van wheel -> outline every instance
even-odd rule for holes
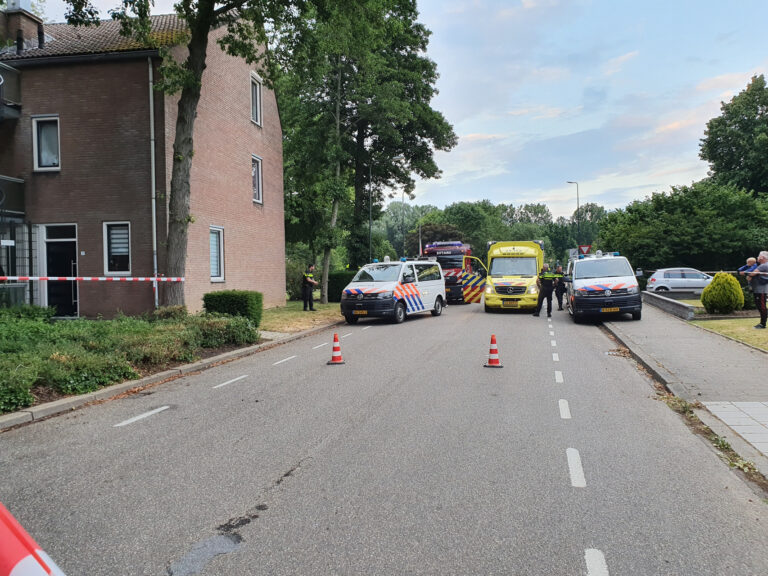
[[[632,312],[632,319],[636,321],[641,320],[641,312],[640,310],[638,311]]]
[[[403,322],[406,317],[406,313],[405,306],[403,302],[398,302],[395,306],[394,312],[394,316],[393,321],[398,324]]]
[[[348,324],[355,324],[358,322],[359,318],[358,316],[349,315],[345,315],[345,319]]]
[[[443,304],[442,300],[439,296],[435,301],[434,309],[430,311],[433,316],[440,316],[442,312],[443,308]]]

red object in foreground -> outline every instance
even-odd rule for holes
[[[483,366],[488,367],[501,368],[503,367],[501,363],[499,358],[497,344],[495,335],[491,335],[491,339],[489,355],[487,363]]]
[[[0,576],[65,576],[63,571],[55,564],[0,502]]]

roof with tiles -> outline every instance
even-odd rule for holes
[[[65,23],[53,24],[45,24],[45,42],[43,48],[39,48],[37,38],[28,40],[22,53],[17,55],[15,44],[0,50],[0,61],[16,61],[52,57],[88,55],[110,53],[122,53],[178,44],[183,40],[187,27],[186,22],[174,14],[151,16],[152,26],[152,36],[155,46],[140,43],[136,39],[120,36],[120,22],[109,20],[101,21],[98,26],[73,26]]]

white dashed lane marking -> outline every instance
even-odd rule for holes
[[[567,457],[572,487],[586,487],[586,482],[579,452],[573,448],[567,448]]]
[[[367,326],[361,329],[364,331],[365,330],[369,330],[367,329],[371,328],[371,326]]]
[[[559,355],[558,353],[554,353],[552,355],[554,363],[559,361]]]
[[[569,407],[568,401],[564,399],[559,399],[559,405],[560,415],[562,419],[571,419],[571,415]]]
[[[551,345],[552,347],[556,347],[557,345],[555,340],[551,340]]]
[[[587,549],[585,552],[585,560],[587,568],[587,576],[609,576],[607,564],[604,555],[600,550],[594,549]]]
[[[278,365],[293,359],[296,358],[296,354],[292,356],[288,357],[274,363],[273,362],[273,366]]]
[[[564,382],[563,375],[561,371],[555,371],[555,379],[556,383],[562,383]]]
[[[550,331],[549,334],[550,336],[554,336],[554,331]]]
[[[328,342],[325,342],[323,343],[313,347],[313,350],[325,346],[329,345],[328,344]]]
[[[169,406],[163,406],[156,409],[142,414],[124,421],[120,423],[113,426],[114,427],[120,427],[128,425],[148,417],[168,409],[171,407]]]
[[[217,385],[212,387],[212,389],[216,389],[225,386],[243,379],[248,377],[248,375],[243,375],[233,379]]]
[[[343,335],[342,334],[341,338],[345,338],[352,335],[352,333],[347,333]]]

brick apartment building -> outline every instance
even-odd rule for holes
[[[168,202],[178,97],[153,90],[161,62],[158,52],[119,35],[119,23],[107,21],[90,28],[44,23],[23,6],[27,0],[10,0],[7,11],[0,11],[0,37],[12,40],[0,52],[0,242],[0,264],[9,276],[150,277],[165,274]],[[204,293],[226,289],[259,290],[267,307],[285,304],[282,136],[275,95],[244,60],[226,55],[216,44],[217,32],[211,33],[194,136],[194,157],[191,176],[191,212],[184,298],[190,311],[201,310]],[[155,296],[152,282],[106,282],[32,281],[19,287],[28,303],[56,306],[60,316],[88,316],[143,313],[155,307]],[[185,23],[173,15],[152,16],[153,33],[181,56],[187,49],[177,44]],[[158,284],[161,304],[164,284]]]

